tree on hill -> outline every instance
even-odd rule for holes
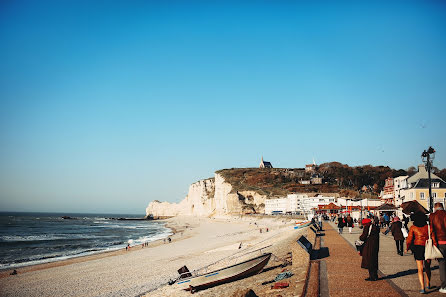
[[[446,181],[446,169],[442,169],[442,170],[437,171],[435,174],[441,178]]]

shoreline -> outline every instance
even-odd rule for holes
[[[68,258],[62,259],[52,258],[54,259],[47,262],[31,264],[25,264],[22,266],[10,267],[4,268],[0,268],[0,279],[11,276],[10,273],[15,270],[19,273],[31,272],[50,268],[69,265],[74,263],[78,263],[115,256],[122,254],[133,252],[135,248],[141,247],[140,243],[135,245],[133,247],[132,245],[130,250],[126,250],[125,246],[114,249],[97,251],[89,254],[69,256]],[[158,246],[162,241],[168,237],[173,237],[177,231],[174,227],[170,228],[167,222],[163,224],[165,228],[170,229],[171,234],[167,234],[165,237],[154,240],[149,242],[148,248]],[[157,221],[161,221],[165,219],[160,219]]]
[[[277,241],[282,235],[272,239],[270,237],[280,233],[297,234],[289,231],[295,220],[286,220],[275,218],[254,218],[240,217],[203,218],[195,217],[177,217],[163,220],[164,225],[172,231],[172,242],[164,244],[161,239],[151,242],[148,247],[134,246],[129,252],[124,249],[83,256],[60,261],[29,266],[20,268],[17,275],[9,275],[12,269],[6,270],[0,273],[0,284],[3,296],[37,296],[41,295],[88,296],[130,295],[134,296],[159,294],[157,290],[163,289],[169,280],[176,277],[178,269],[185,265],[192,271],[200,268],[238,252],[239,244],[243,243],[243,250],[261,244],[261,247]],[[259,228],[268,228],[269,232],[260,233]]]

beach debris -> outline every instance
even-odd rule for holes
[[[262,285],[264,285],[272,283],[277,282],[284,279],[289,278],[294,275],[293,274],[293,273],[289,271],[284,271],[286,272],[279,273],[275,278],[275,279],[263,282],[262,281]]]
[[[180,275],[180,279],[185,278],[193,276],[192,275],[187,267],[188,266],[184,266],[179,269],[178,268],[178,272]]]
[[[272,289],[281,289],[289,287],[289,283],[285,282],[278,282],[274,284],[275,285],[270,288]]]
[[[13,272],[10,273],[10,275],[17,275],[18,274],[17,270],[14,269]]]
[[[274,281],[276,281],[276,282],[284,279],[289,278],[294,275],[293,274],[293,273],[289,271],[284,272],[280,273],[275,277]]]
[[[232,297],[258,297],[255,292],[251,289],[239,289],[235,291],[234,292],[231,296]]]

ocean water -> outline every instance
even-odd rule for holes
[[[170,229],[166,228],[162,222],[143,220],[118,220],[112,218],[138,218],[138,216],[132,215],[102,214],[67,214],[45,213],[0,213],[0,269],[12,268],[60,260],[107,251],[126,248],[127,244],[136,245],[164,238],[172,234]],[[61,216],[68,216],[73,219],[65,219]]]

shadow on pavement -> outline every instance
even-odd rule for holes
[[[417,274],[418,270],[416,269],[411,269],[407,270],[395,273],[396,274],[385,275],[387,276],[382,277],[382,279],[392,279],[409,275],[416,274]],[[432,266],[434,267],[431,267],[431,272],[432,270],[436,270],[440,267],[436,266]]]

